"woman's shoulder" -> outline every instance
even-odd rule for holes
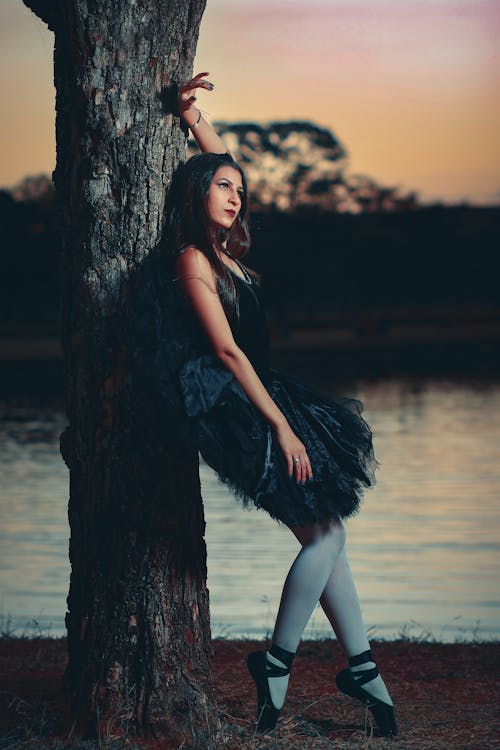
[[[215,274],[210,262],[205,253],[193,245],[189,245],[180,249],[174,265],[175,271],[174,281],[183,279],[196,278],[200,279],[206,283],[212,291],[215,291]]]
[[[188,245],[179,249],[178,254],[175,260],[175,265],[176,269],[180,269],[192,271],[195,270],[211,270],[211,265],[209,260],[205,253],[194,245]]]

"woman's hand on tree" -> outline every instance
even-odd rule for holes
[[[179,110],[181,114],[183,114],[192,108],[197,98],[196,95],[196,89],[201,88],[211,91],[213,90],[214,86],[210,81],[204,80],[209,73],[207,72],[203,72],[198,74],[192,79],[179,85]]]
[[[311,479],[313,475],[311,464],[305,447],[287,423],[279,426],[274,430],[278,441],[287,461],[289,477],[291,477],[295,470],[295,475],[297,482],[305,483],[306,479]],[[293,459],[300,458],[298,462]]]
[[[211,82],[205,79],[209,72],[203,72],[198,74],[190,80],[179,85],[179,95],[178,100],[179,112],[187,127],[191,129],[194,138],[200,149],[204,153],[208,152],[219,154],[230,153],[223,141],[217,134],[210,123],[205,120],[200,110],[193,107],[196,97],[197,89],[213,90],[214,86]]]

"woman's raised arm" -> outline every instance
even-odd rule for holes
[[[186,125],[190,128],[194,138],[202,152],[219,153],[229,153],[228,149],[210,124],[204,118],[199,109],[194,106],[196,99],[196,88],[203,88],[212,92],[214,87],[212,83],[204,79],[208,72],[201,72],[189,81],[184,83],[179,86],[179,108],[180,114]]]

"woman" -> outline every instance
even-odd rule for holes
[[[185,125],[190,128],[202,153],[191,158],[179,171],[171,191],[168,234],[173,274],[198,334],[198,356],[188,358],[178,372],[179,384],[193,436],[204,459],[240,498],[266,510],[274,518],[288,525],[302,546],[286,578],[269,651],[251,653],[246,663],[257,688],[257,725],[260,732],[274,728],[285,699],[292,663],[305,627],[319,599],[350,664],[335,677],[340,690],[368,705],[383,735],[397,735],[393,704],[371,653],[345,549],[345,530],[341,519],[356,513],[363,488],[373,485],[375,464],[370,428],[360,415],[362,404],[354,399],[329,397],[269,365],[269,340],[260,292],[260,277],[241,262],[250,245],[246,218],[248,196],[244,173],[195,104],[197,89],[214,89],[203,72],[179,88],[179,111]]]

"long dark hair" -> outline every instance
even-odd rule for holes
[[[241,167],[229,154],[201,153],[193,156],[178,168],[173,178],[166,206],[167,218],[166,229],[166,248],[169,270],[173,277],[176,258],[185,247],[193,245],[205,254],[215,272],[221,302],[229,317],[238,316],[238,297],[235,282],[225,263],[220,260],[215,250],[215,246],[221,247],[225,240],[225,252],[241,261],[250,250],[250,235],[248,225],[248,193],[246,177]],[[241,208],[230,229],[217,228],[215,234],[211,231],[207,206],[209,190],[216,171],[220,166],[230,166],[239,172],[242,180],[243,192],[241,199]],[[249,275],[260,282],[260,274],[244,266]]]

